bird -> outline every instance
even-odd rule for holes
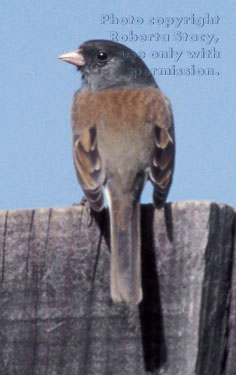
[[[118,303],[124,302],[138,305],[143,299],[142,282],[141,251],[140,197],[146,181],[150,180],[153,185],[153,196],[154,206],[159,209],[164,206],[172,182],[175,160],[175,142],[173,114],[170,102],[158,86],[151,72],[139,55],[125,45],[109,40],[101,40],[97,39],[84,42],[76,50],[63,54],[58,57],[62,61],[75,65],[81,74],[81,87],[73,96],[71,111],[71,119],[73,138],[73,156],[77,177],[91,209],[97,212],[103,211],[105,193],[109,210],[111,259],[110,276],[110,291],[113,302]]]

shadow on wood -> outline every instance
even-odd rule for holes
[[[166,346],[164,334],[164,328],[161,304],[161,300],[158,277],[156,263],[155,243],[153,233],[154,209],[152,205],[142,207],[142,268],[142,276],[143,300],[139,307],[144,357],[144,364],[147,372],[152,372],[157,369],[159,369],[165,364],[167,359]]]

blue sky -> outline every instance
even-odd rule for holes
[[[175,174],[168,201],[207,200],[222,202],[236,206],[236,156],[235,89],[233,83],[235,79],[235,4],[230,0],[222,8],[222,1],[185,0],[178,2],[168,0],[124,1],[62,1],[2,0],[0,7],[0,40],[1,44],[0,77],[1,86],[0,95],[1,120],[0,155],[0,209],[11,209],[68,206],[81,200],[82,192],[77,182],[72,159],[71,144],[70,107],[73,94],[80,86],[80,76],[75,67],[57,60],[57,56],[76,48],[83,42],[90,39],[110,39],[114,37],[136,51],[145,54],[144,62],[155,72],[156,81],[171,101],[174,113],[177,145]],[[148,184],[142,196],[142,202],[152,202],[152,186]],[[195,74],[177,74],[178,69],[192,69],[194,65]],[[160,74],[160,68],[168,68],[175,69],[175,74]],[[205,74],[209,68],[214,70],[214,75]],[[138,42],[129,37],[133,35],[139,35]],[[150,34],[156,34],[149,42]],[[194,52],[199,57],[190,57]]]

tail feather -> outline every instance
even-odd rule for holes
[[[111,199],[109,207],[110,211],[111,241],[111,291],[112,299],[116,302],[126,301],[138,304],[142,300],[141,277],[141,253],[140,226],[140,205],[138,201],[133,207],[122,204],[118,206],[117,200],[113,201]]]

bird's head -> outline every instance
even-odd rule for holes
[[[157,87],[154,78],[144,62],[142,60],[136,53],[124,45],[108,40],[92,40],[84,43],[78,48],[80,49],[59,56],[59,59],[77,66],[78,70],[82,73],[83,84],[82,85],[82,89],[95,91],[109,88],[134,87]]]

